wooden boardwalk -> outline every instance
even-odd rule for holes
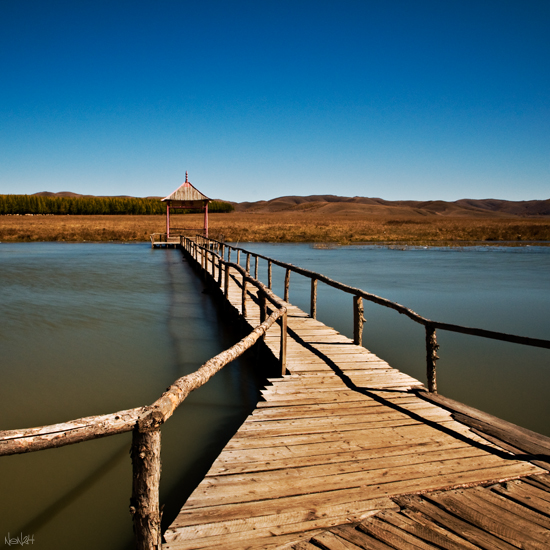
[[[226,549],[273,549],[277,548],[353,550],[359,548],[550,548],[550,488],[545,470],[521,460],[454,420],[448,411],[419,397],[413,390],[423,388],[419,381],[390,367],[385,361],[288,303],[287,375],[273,380],[262,392],[263,399],[225,448],[165,534],[165,550],[211,548]],[[228,298],[234,308],[241,311],[241,278],[236,270],[231,270]],[[260,315],[253,288],[247,296],[247,321],[257,326]],[[280,328],[274,324],[266,335],[265,343],[276,357],[279,351]],[[508,481],[527,477],[521,482]]]

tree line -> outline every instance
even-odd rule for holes
[[[121,215],[126,214],[141,215],[162,214],[166,213],[166,204],[157,199],[117,197],[55,197],[31,195],[0,195],[0,215],[15,214],[23,215],[27,214],[60,215]],[[216,213],[226,213],[234,210],[234,206],[223,201],[210,201],[208,208],[209,212]],[[171,213],[188,213],[197,211],[183,210],[171,210]]]

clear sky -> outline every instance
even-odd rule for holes
[[[47,190],[102,195],[167,195],[183,182],[188,169],[190,181],[209,197],[238,201],[269,199],[284,195],[328,194],[421,200],[473,198],[550,199],[550,0],[275,0],[229,1],[185,0],[0,0],[0,193],[31,193]]]

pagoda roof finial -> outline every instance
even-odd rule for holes
[[[186,177],[185,182],[188,183],[189,183],[188,178],[188,171],[186,171]]]

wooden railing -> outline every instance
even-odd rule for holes
[[[58,424],[34,428],[0,432],[0,456],[26,453],[78,443],[85,441],[133,431],[131,453],[133,471],[133,480],[131,504],[137,550],[161,549],[161,516],[159,504],[161,425],[169,419],[178,407],[192,391],[202,386],[226,365],[233,361],[260,340],[274,323],[280,320],[281,330],[280,355],[281,369],[284,374],[286,363],[286,306],[265,285],[254,279],[240,266],[224,260],[209,248],[185,237],[180,237],[180,246],[197,261],[201,249],[202,268],[207,274],[208,256],[211,262],[212,281],[220,285],[224,271],[226,284],[225,289],[226,296],[230,268],[236,269],[242,276],[243,302],[242,309],[246,312],[245,295],[249,283],[257,288],[260,307],[260,324],[236,344],[209,360],[196,371],[177,380],[151,405],[105,415],[82,418]],[[216,269],[218,276],[217,281],[213,276]],[[272,307],[268,309],[268,301]]]
[[[317,311],[317,285],[319,281],[329,286],[353,295],[354,343],[362,346],[362,338],[364,318],[363,299],[394,310],[406,316],[425,327],[425,336],[427,379],[428,390],[433,393],[437,393],[437,384],[436,363],[439,358],[437,352],[439,348],[436,335],[436,329],[471,335],[530,346],[550,349],[550,341],[546,340],[514,335],[482,329],[463,326],[431,320],[424,317],[404,306],[358,288],[346,285],[321,274],[284,262],[212,239],[208,239],[198,236],[198,242],[210,249],[214,248],[219,251],[223,260],[225,250],[228,249],[228,261],[232,250],[237,251],[237,263],[239,263],[241,253],[246,255],[247,273],[250,268],[251,257],[254,258],[255,279],[258,273],[258,259],[267,260],[268,288],[272,289],[272,266],[276,265],[285,269],[284,288],[284,299],[287,303],[289,299],[290,277],[291,272],[296,273],[311,279],[310,308],[310,316],[316,319]]]

